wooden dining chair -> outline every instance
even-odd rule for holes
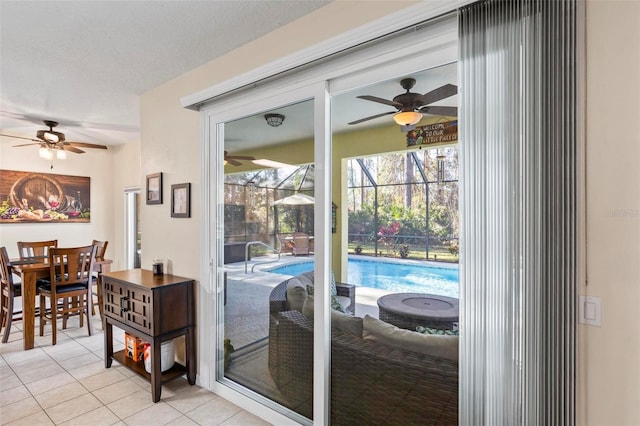
[[[48,241],[40,241],[30,242],[18,241],[17,243],[19,254],[21,260],[44,260],[48,258],[49,247],[57,247],[58,243],[58,240],[50,240]]]
[[[50,299],[51,310],[47,313],[44,309],[40,309],[40,336],[44,335],[44,327],[49,320],[52,324],[52,344],[55,345],[57,340],[57,318],[63,318],[63,324],[70,315],[80,315],[80,324],[82,328],[82,317],[86,315],[89,335],[92,335],[91,310],[92,298],[91,294],[92,272],[94,268],[95,254],[98,248],[92,244],[88,246],[71,248],[51,248],[49,252],[50,274],[50,284],[43,286],[40,290],[40,306],[45,306],[46,298]],[[75,303],[65,303],[70,299],[75,300]],[[62,303],[58,303],[61,299]]]
[[[58,240],[56,240],[27,242],[19,241],[17,243],[20,260],[26,260],[43,261],[48,258],[49,248],[58,246]],[[49,283],[48,278],[42,278],[37,280],[36,284],[38,288]]]
[[[99,273],[93,271],[92,275],[92,315],[95,315],[95,307],[97,304],[101,318],[103,318],[102,293],[102,287],[101,283],[99,279]],[[95,258],[100,261],[105,261],[105,253],[108,245],[108,241],[93,240],[91,244],[97,247]],[[95,292],[93,288],[94,284],[96,288]],[[96,300],[93,299],[95,295]]]
[[[21,296],[21,282],[14,282],[10,267],[10,260],[5,246],[0,248],[0,329],[4,329],[4,333],[2,339],[2,343],[7,343],[10,333],[13,320],[21,320],[21,311],[14,312],[14,299]]]

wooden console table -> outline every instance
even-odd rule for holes
[[[195,384],[196,368],[194,317],[194,297],[193,280],[170,275],[153,275],[152,271],[139,269],[104,273],[102,277],[103,295],[105,368],[110,368],[113,359],[151,381],[153,402],[159,402],[162,383],[182,376],[186,373],[188,381],[191,385]],[[124,350],[113,353],[113,324],[130,334],[146,341],[151,345],[151,374],[146,372],[143,361],[137,362],[127,357]],[[161,373],[161,343],[181,336],[185,336],[185,354],[186,366],[177,363],[169,370]]]

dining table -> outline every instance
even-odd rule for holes
[[[15,259],[10,259],[10,266],[12,273],[19,275],[21,279],[23,322],[23,350],[33,349],[35,338],[35,317],[36,295],[36,283],[39,278],[48,278],[50,275],[50,265],[47,257],[42,259],[31,259],[27,260]],[[109,272],[113,262],[111,259],[97,260],[94,261],[94,271],[98,272],[98,278],[97,285],[102,286],[101,277],[102,273]]]

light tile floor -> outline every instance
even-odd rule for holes
[[[99,314],[94,319],[94,335],[88,336],[87,327],[79,328],[77,318],[70,321],[66,331],[58,323],[57,345],[51,345],[51,327],[46,327],[44,337],[36,336],[34,349],[27,351],[22,350],[22,321],[14,322],[8,344],[0,344],[0,425],[11,425],[187,425],[262,426],[268,423],[215,394],[196,385],[190,386],[185,377],[163,384],[161,400],[154,404],[151,399],[151,383],[114,361],[110,369],[105,369],[103,358],[103,336]],[[114,327],[114,350],[123,349],[124,333]]]

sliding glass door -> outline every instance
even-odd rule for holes
[[[432,407],[417,406],[424,394],[402,394],[399,388],[421,386],[409,364],[398,360],[407,356],[401,344],[388,346],[393,354],[384,355],[384,346],[363,338],[364,321],[379,320],[374,293],[349,282],[348,267],[349,244],[346,166],[355,158],[400,151],[411,161],[417,178],[429,185],[431,155],[407,155],[406,134],[393,121],[392,114],[357,127],[348,124],[362,117],[397,110],[391,105],[377,105],[383,110],[373,111],[359,95],[392,97],[407,90],[400,80],[414,78],[416,91],[422,95],[448,84],[455,85],[456,31],[454,16],[442,19],[421,33],[402,34],[298,73],[220,99],[203,108],[203,179],[209,186],[203,201],[203,275],[204,297],[200,319],[212,325],[212,334],[200,334],[204,352],[214,354],[208,387],[227,398],[252,407],[266,418],[278,419],[277,414],[303,424],[366,424],[372,415],[393,424],[393,412],[435,418],[435,409],[454,423],[457,415],[457,362],[442,356],[432,363],[429,355],[420,355],[416,362],[426,362],[429,377],[447,375],[436,387],[423,387],[430,399],[440,401]],[[360,330],[355,339],[345,343],[334,327],[342,320]],[[428,122],[453,120],[439,111]],[[384,95],[375,91],[378,83],[393,89]],[[387,368],[393,364],[394,377],[389,381]],[[426,199],[415,195],[415,202],[426,206]],[[415,182],[403,183],[412,195]],[[365,64],[371,58],[376,58],[376,67]],[[369,294],[369,299],[362,303],[356,298]],[[405,46],[401,55],[398,46]],[[356,131],[356,138],[347,135]]]
[[[335,298],[346,305],[332,304],[331,319],[331,422],[335,424],[458,424],[458,345],[459,289],[457,256],[452,256],[448,246],[457,242],[458,225],[456,166],[457,138],[457,64],[453,62],[420,71],[403,74],[337,94],[332,99],[333,180],[332,189],[341,220],[333,241],[334,266],[340,269]],[[396,122],[400,102],[410,103],[416,115],[414,124]]]
[[[217,166],[224,169],[224,180],[219,188],[223,196],[218,208],[222,213],[224,226],[218,244],[222,243],[223,295],[219,318],[224,328],[223,341],[223,380],[229,380],[306,418],[312,418],[313,400],[313,320],[302,316],[303,308],[313,302],[315,236],[314,231],[314,176],[313,99],[262,111],[224,124],[224,156]],[[294,278],[287,268],[303,268],[307,274]]]

